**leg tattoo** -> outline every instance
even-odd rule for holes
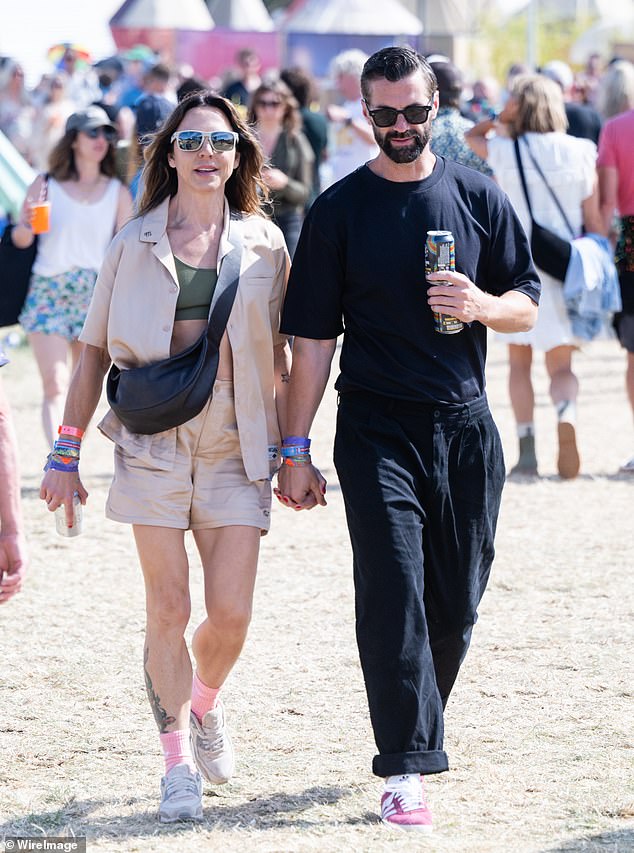
[[[147,645],[144,650],[144,674],[147,693],[154,716],[159,729],[160,734],[166,733],[167,727],[176,721],[175,716],[168,716],[167,712],[161,705],[160,698],[153,688],[152,682],[147,668],[147,664],[149,656],[149,648]]]

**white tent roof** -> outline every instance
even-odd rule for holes
[[[214,21],[208,9],[203,0],[146,0],[127,0],[111,19],[111,24],[117,27],[128,28],[145,28],[150,27],[162,29],[183,29],[207,31],[214,28]]]
[[[307,0],[306,4],[284,21],[281,28],[289,32],[335,33],[348,33],[362,35],[416,35],[421,33],[423,28],[421,21],[396,0],[322,0]]]
[[[257,31],[266,32],[274,30],[274,24],[262,0],[209,0],[209,8],[215,22],[216,26],[229,28],[240,31]]]

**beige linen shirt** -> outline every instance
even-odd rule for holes
[[[234,387],[236,418],[244,465],[249,480],[269,479],[277,465],[272,448],[276,448],[280,440],[275,403],[273,346],[284,344],[288,337],[279,333],[280,317],[290,264],[282,232],[273,223],[260,216],[232,217],[225,201],[224,222],[218,251],[218,272],[224,257],[233,249],[232,236],[239,228],[243,244],[239,285],[226,330],[233,356]],[[135,218],[122,228],[111,243],[97,281],[85,323],[79,339],[84,343],[107,350],[112,361],[121,369],[144,365],[169,357],[179,286],[172,252],[166,230],[169,202],[168,198],[162,204],[141,218]],[[176,445],[176,429],[150,435],[130,433],[110,410],[99,425],[101,431],[126,450],[164,470],[169,470],[173,463]]]

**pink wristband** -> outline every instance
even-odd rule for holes
[[[61,425],[58,429],[58,434],[62,435],[66,435],[73,436],[81,440],[84,436],[84,430],[74,427],[65,425]]]

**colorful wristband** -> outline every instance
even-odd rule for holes
[[[283,457],[282,463],[290,467],[301,467],[313,464],[309,453],[302,454],[290,457]]]
[[[78,459],[70,459],[67,463],[62,461],[56,454],[52,453],[48,455],[46,464],[43,470],[45,471],[52,470],[61,471],[65,473],[78,473]]]
[[[284,446],[280,449],[280,455],[284,458],[292,457],[301,455],[308,454],[310,449],[308,446],[294,445]]]
[[[60,425],[58,429],[58,434],[60,435],[73,436],[77,438],[81,441],[83,439],[85,432],[84,430],[72,426],[64,425]]]
[[[308,437],[293,436],[289,436],[284,438],[282,444],[284,446],[291,446],[298,445],[310,447],[311,441]]]

